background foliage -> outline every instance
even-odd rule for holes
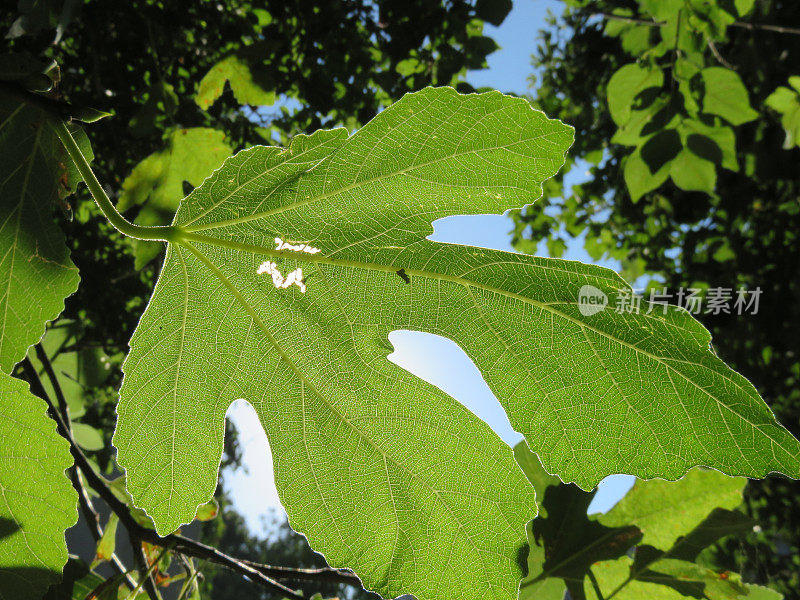
[[[697,316],[709,328],[720,355],[753,382],[782,421],[796,436],[800,431],[800,304],[798,236],[800,218],[797,133],[798,104],[797,78],[800,55],[800,5],[791,1],[664,0],[567,1],[563,13],[542,32],[534,61],[535,101],[545,112],[575,126],[576,140],[569,157],[575,167],[588,172],[584,182],[573,185],[560,176],[552,181],[542,200],[518,215],[515,242],[520,249],[533,252],[542,238],[552,256],[563,253],[570,238],[582,240],[591,257],[620,260],[629,282],[645,274],[653,287],[709,289],[713,287],[763,289],[758,315],[702,314]],[[738,565],[749,580],[776,583],[789,598],[800,598],[800,523],[795,508],[800,491],[797,483],[777,476],[748,484],[745,494],[746,511],[763,525],[762,532],[748,536],[747,544],[726,544],[718,549],[731,568]]]

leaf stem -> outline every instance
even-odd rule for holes
[[[115,228],[123,234],[136,239],[145,240],[177,241],[180,237],[178,228],[174,226],[145,226],[134,224],[127,220],[120,214],[103,189],[63,120],[53,119],[52,125],[70,158],[74,163],[100,209],[104,215]]]
[[[587,571],[587,575],[594,589],[597,599],[598,600],[604,600],[604,597],[601,591],[597,580],[590,567]]]

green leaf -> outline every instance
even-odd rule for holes
[[[623,585],[619,598],[671,598],[688,597],[713,600],[745,598],[751,590],[744,586],[737,575],[726,572],[721,573],[694,563],[701,550],[729,535],[740,535],[752,530],[754,522],[742,513],[716,508],[703,521],[683,537],[679,538],[669,550],[663,551],[647,545],[637,547],[632,561],[626,557],[612,563],[601,564],[594,567],[601,591],[609,592]],[[654,584],[660,587],[653,587],[646,584]]]
[[[607,526],[636,525],[643,531],[642,542],[660,548],[669,548],[680,536],[684,536],[714,508],[733,509],[742,503],[742,491],[747,479],[736,477],[729,477],[715,471],[694,468],[678,481],[653,480],[649,481],[637,480],[632,489],[607,513],[599,517],[600,522]]]
[[[229,83],[235,97],[239,104],[257,106],[272,105],[275,100],[275,93],[264,88],[264,84],[255,79],[248,64],[242,59],[236,56],[229,56],[213,66],[200,82],[195,101],[203,110],[207,110],[221,95],[224,89],[226,81]]]
[[[797,91],[786,87],[780,86],[766,99],[765,104],[782,115],[781,123],[786,133],[786,137],[783,148],[788,150],[792,148],[796,145],[800,146],[800,92],[800,77],[792,77],[789,82]]]
[[[212,498],[210,501],[198,507],[196,512],[195,519],[201,521],[208,521],[214,519],[217,515],[219,511],[219,506],[216,500]]]
[[[205,128],[176,129],[168,135],[166,149],[150,155],[140,162],[122,184],[122,192],[117,206],[119,211],[125,211],[135,206],[142,206],[134,222],[141,225],[166,225],[171,222],[183,195],[183,182],[187,181],[195,188],[231,155],[232,150],[221,131]],[[162,247],[162,243],[133,240],[135,267],[140,269],[157,255]]]
[[[71,555],[68,560],[63,570],[63,576],[60,582],[50,587],[45,595],[43,600],[85,600],[93,590],[103,583],[104,579],[89,569],[88,565],[77,557]]]
[[[584,316],[576,302],[580,288],[592,285],[613,304],[631,289],[612,271],[583,264],[428,241],[432,220],[454,213],[490,213],[529,203],[541,193],[541,181],[558,171],[572,136],[569,128],[531,109],[525,100],[494,93],[464,95],[443,87],[408,95],[349,137],[343,129],[296,137],[289,149],[256,147],[235,155],[182,202],[175,220],[177,231],[153,297],[130,343],[114,441],[135,503],[149,511],[161,533],[193,518],[197,506],[212,497],[222,448],[224,413],[232,400],[244,397],[254,405],[274,451],[277,487],[292,524],[334,565],[355,568],[367,586],[387,595],[408,592],[423,599],[513,594],[520,526],[531,517],[532,493],[508,450],[487,427],[450,398],[387,361],[391,330],[421,329],[451,338],[473,359],[531,449],[544,459],[544,468],[588,489],[612,471],[675,478],[696,464],[757,476],[776,469],[800,476],[800,444],[778,424],[753,387],[710,352],[708,332],[682,310],[623,315],[611,310]],[[491,548],[492,568],[482,562]]]
[[[47,322],[57,317],[63,311],[65,297],[76,291],[80,279],[78,271],[70,259],[64,236],[54,219],[60,197],[73,190],[77,183],[76,174],[54,131],[47,115],[40,109],[0,93],[0,209],[0,370],[7,372],[25,356],[28,348],[42,337]],[[36,289],[35,298],[30,295]]]
[[[678,127],[683,145],[696,155],[717,165],[733,171],[738,171],[739,167],[736,152],[736,139],[734,131],[731,127],[719,125],[711,126],[695,119],[684,119]]]
[[[641,539],[642,532],[635,526],[609,527],[587,517],[587,509],[596,492],[587,493],[573,484],[547,486],[540,502],[544,515],[534,519],[528,529],[528,539],[532,557],[537,555],[534,548],[539,547],[544,556],[544,561],[537,564],[529,559],[529,575],[520,583],[520,600],[539,598],[545,590],[556,589],[552,584],[543,585],[546,579],[561,578],[574,600],[585,600],[584,581],[591,566],[596,562],[615,559],[622,556]]]
[[[85,412],[84,400],[88,390],[98,387],[105,383],[111,373],[109,358],[100,347],[90,346],[72,350],[68,347],[81,344],[83,328],[79,322],[61,319],[58,324],[50,327],[41,342],[43,349],[47,355],[55,372],[59,377],[59,383],[63,394],[67,402],[71,418],[80,418]],[[28,357],[41,377],[43,386],[49,397],[56,398],[55,392],[43,366],[34,352],[29,352]]]
[[[668,162],[654,172],[642,156],[641,150],[637,148],[625,159],[623,171],[625,182],[632,200],[635,204],[644,194],[657,188],[665,182],[669,176],[670,168],[670,163]]]
[[[104,529],[103,534],[97,544],[95,558],[92,567],[101,562],[110,560],[114,554],[116,549],[116,533],[119,523],[119,519],[116,513],[111,513]]]
[[[732,70],[722,67],[709,67],[702,70],[700,74],[705,86],[705,92],[703,98],[703,112],[719,116],[734,125],[740,125],[758,118],[758,113],[751,107],[747,90],[738,74]]]
[[[717,175],[714,163],[701,157],[693,152],[688,148],[684,148],[669,164],[669,174],[675,184],[680,188],[686,191],[702,191],[710,194],[714,192]]]
[[[750,13],[754,6],[756,0],[734,0],[734,4],[737,11],[739,17],[743,17]]]
[[[634,109],[640,110],[650,105],[655,98],[655,92],[663,86],[663,72],[659,69],[643,67],[636,63],[632,63],[624,66],[615,72],[609,81],[607,89],[607,95],[609,110],[613,119],[618,126],[623,126],[628,122]]]
[[[539,496],[543,497],[546,489],[550,486],[558,485],[562,482],[558,478],[546,472],[543,467],[540,460],[535,454],[531,452],[526,443],[523,441],[515,445],[513,449],[515,460],[522,470],[528,480],[534,488]]]
[[[67,441],[56,432],[56,425],[46,414],[47,408],[45,402],[29,393],[27,383],[0,372],[0,437],[3,441],[2,459],[0,465],[0,597],[18,600],[39,600],[50,585],[60,580],[62,570],[68,558],[64,532],[77,521],[77,496],[64,472],[72,463]]]
[[[475,7],[476,16],[480,19],[490,23],[495,26],[500,26],[512,8],[512,0],[477,0]]]
[[[73,423],[72,428],[74,440],[85,450],[96,451],[102,450],[105,446],[102,433],[94,427],[81,423]]]

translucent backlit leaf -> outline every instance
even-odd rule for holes
[[[333,565],[353,568],[369,587],[387,596],[410,592],[422,600],[474,596],[513,598],[519,574],[515,555],[533,504],[532,492],[506,446],[484,425],[452,399],[389,362],[388,333],[400,329],[422,330],[452,338],[472,358],[531,449],[543,458],[547,470],[588,489],[609,473],[628,472],[644,477],[677,478],[699,463],[731,473],[759,476],[774,470],[800,475],[800,444],[778,423],[752,386],[710,352],[708,332],[685,312],[675,309],[626,314],[612,309],[630,289],[615,273],[595,266],[428,241],[432,220],[451,214],[498,212],[536,200],[543,180],[558,170],[573,136],[569,128],[530,108],[525,100],[494,93],[463,95],[444,87],[408,95],[351,136],[343,128],[297,137],[288,149],[256,147],[235,155],[182,202],[175,220],[178,229],[151,301],[130,344],[114,440],[133,500],[151,514],[159,531],[167,532],[190,520],[214,490],[221,452],[225,410],[234,399],[245,398],[254,406],[271,442],[278,490],[292,523]],[[581,295],[597,300],[588,312]]]

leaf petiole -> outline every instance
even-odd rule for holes
[[[90,166],[63,120],[54,119],[52,125],[55,132],[70,158],[74,163],[90,191],[96,203],[104,215],[115,228],[123,234],[136,239],[145,240],[176,241],[181,237],[179,228],[174,226],[145,226],[134,224],[127,220],[120,214],[103,189],[93,172]]]

